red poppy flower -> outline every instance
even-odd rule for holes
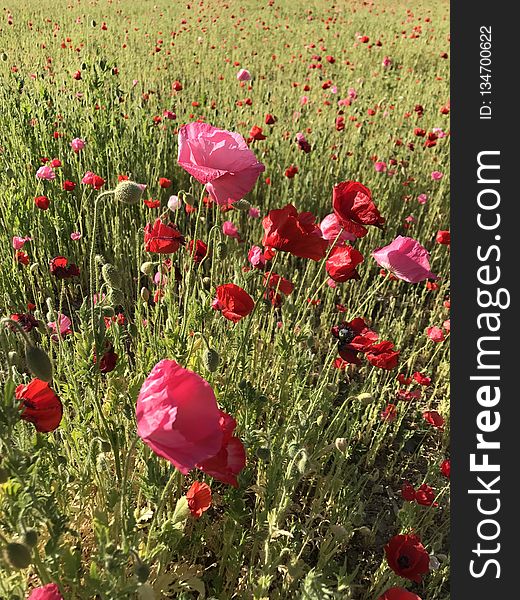
[[[190,255],[195,263],[199,263],[203,260],[207,253],[208,249],[207,245],[201,240],[196,240],[195,245],[195,252],[194,249],[194,241],[190,240],[188,244],[188,251]]]
[[[17,322],[26,332],[30,331],[34,328],[38,326],[39,322],[34,316],[29,313],[15,313],[10,315],[10,319]]]
[[[273,115],[268,113],[265,117],[265,124],[269,125],[273,125],[276,121],[276,119]]]
[[[441,464],[440,469],[441,474],[445,477],[449,479],[450,478],[451,468],[451,464],[449,459],[445,459]]]
[[[298,213],[296,208],[291,204],[287,204],[284,208],[271,210],[263,220],[264,236],[262,242],[264,246],[288,252],[298,257],[311,259],[316,261],[322,259],[326,254],[328,243],[321,235],[321,231],[315,223],[315,217],[309,212]]]
[[[378,334],[368,328],[364,320],[358,317],[348,322],[343,322],[338,326],[334,326],[331,331],[333,336],[338,339],[339,356],[348,363],[357,364],[361,364],[357,354],[359,352],[366,352],[374,343],[378,338]]]
[[[344,282],[351,279],[361,279],[355,267],[363,262],[363,256],[358,250],[349,245],[334,247],[329,256],[326,262],[326,271],[333,280],[337,282]]]
[[[112,348],[108,349],[102,356],[99,363],[99,369],[101,373],[105,374],[110,372],[114,370],[116,366],[118,358],[118,355],[114,352]]]
[[[450,231],[444,230],[439,230],[436,235],[436,242],[440,244],[446,245],[450,246]]]
[[[66,191],[72,191],[75,189],[76,185],[76,183],[68,180],[65,180],[63,183],[63,190]]]
[[[415,372],[413,375],[413,379],[418,383],[421,385],[425,386],[429,386],[431,383],[431,378],[423,375],[419,372]]]
[[[353,234],[357,237],[364,237],[368,232],[365,225],[372,225],[381,228],[385,221],[381,216],[371,197],[371,193],[369,189],[360,183],[351,181],[347,181],[336,185],[333,189],[333,209],[343,228],[348,232]]]
[[[171,187],[172,183],[173,182],[169,179],[162,177],[160,178],[159,179],[159,186],[164,189]]]
[[[40,209],[43,210],[47,210],[49,207],[50,203],[49,199],[45,196],[37,196],[39,197],[35,197],[34,201],[36,206]]]
[[[366,358],[372,365],[382,369],[389,370],[396,368],[399,358],[400,351],[394,350],[394,344],[389,341],[383,341],[370,347],[366,353]]]
[[[422,600],[419,596],[402,588],[393,587],[386,591],[383,595],[378,598],[378,600]]]
[[[298,173],[298,167],[294,166],[296,165],[292,165],[285,170],[285,175],[286,177],[291,179],[292,178]]]
[[[39,379],[33,379],[28,385],[20,385],[16,388],[15,395],[20,402],[22,409],[21,418],[34,424],[37,431],[42,432],[50,432],[56,429],[60,424],[63,412],[62,404],[59,398],[49,386],[49,384]]]
[[[407,579],[420,583],[422,575],[429,572],[429,562],[430,558],[428,553],[417,536],[413,534],[395,535],[385,547],[385,552],[387,561],[391,569],[398,575]]]
[[[402,498],[406,501],[414,501],[416,492],[413,486],[407,482],[404,482],[401,489],[401,494]]]
[[[157,218],[152,226],[149,222],[145,228],[145,233],[144,237],[145,249],[148,252],[163,254],[170,254],[175,253],[184,242],[184,238],[175,225],[169,225],[163,224],[160,218]]]
[[[434,502],[435,496],[436,495],[434,491],[431,487],[426,484],[422,484],[415,492],[415,499],[418,504],[425,506],[432,506],[437,507],[438,503]]]
[[[189,509],[193,517],[197,519],[201,517],[203,512],[209,509],[211,505],[211,499],[212,499],[210,486],[205,483],[203,483],[196,481],[191,486],[186,494]]]
[[[267,274],[264,275],[263,285],[268,287],[268,289],[264,295],[264,299],[269,300],[273,306],[277,307],[281,306],[282,300],[280,293],[287,296],[291,294],[294,289],[294,284],[290,281],[282,277],[275,273]]]
[[[50,261],[50,273],[59,279],[66,279],[74,277],[79,276],[80,272],[76,264],[69,264],[68,259],[62,256],[57,256]]]
[[[29,264],[30,260],[29,256],[25,251],[19,250],[15,252],[15,258],[18,263],[23,265],[26,266]]]
[[[389,422],[393,422],[397,417],[397,409],[396,405],[392,404],[388,404],[385,409],[385,410],[380,413],[381,419],[384,421]]]
[[[177,80],[172,83],[172,89],[175,91],[181,91],[183,88],[182,83]]]
[[[250,140],[258,141],[265,140],[266,136],[262,133],[262,128],[258,126],[254,125],[251,129],[249,133],[249,136]]]
[[[244,447],[239,438],[232,435],[236,426],[236,421],[229,415],[221,411],[220,427],[223,433],[223,441],[220,451],[214,456],[202,462],[197,467],[212,477],[222,482],[238,488],[237,476],[244,467],[246,462],[246,456]]]
[[[437,411],[433,410],[434,411],[427,411],[423,412],[423,418],[430,424],[434,427],[440,429],[444,426],[445,420]]]
[[[234,323],[236,323],[251,313],[254,307],[254,301],[245,290],[235,284],[229,283],[217,287],[216,292],[216,297],[211,305],[213,309],[221,311],[223,316]]]

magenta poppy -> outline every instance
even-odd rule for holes
[[[380,266],[392,272],[395,276],[404,281],[411,283],[417,283],[427,279],[439,279],[430,269],[429,258],[429,252],[418,242],[412,238],[399,236],[390,244],[376,250],[372,254],[373,257]]]

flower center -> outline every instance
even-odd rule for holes
[[[409,557],[405,555],[401,555],[397,560],[397,562],[400,568],[403,569],[409,568],[410,564],[410,562]]]

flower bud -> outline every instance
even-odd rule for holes
[[[31,274],[35,275],[38,273],[39,269],[39,264],[37,263],[32,263],[29,268],[31,273]]]
[[[373,396],[369,393],[362,393],[358,395],[358,400],[359,400],[364,404],[366,405],[370,403],[374,400]]]
[[[150,297],[150,292],[147,287],[142,287],[140,291],[140,294],[141,298],[144,302],[148,302],[148,301]]]
[[[5,551],[5,558],[14,569],[26,569],[31,563],[31,553],[29,548],[24,544],[17,542],[11,542],[7,544]]]
[[[220,361],[220,357],[217,351],[211,348],[205,350],[203,357],[203,363],[206,369],[211,372],[215,372],[218,368]]]
[[[106,284],[112,288],[121,289],[122,285],[122,278],[120,273],[118,269],[111,264],[107,263],[103,265],[101,272],[102,277]]]
[[[152,262],[147,261],[147,262],[142,263],[140,267],[140,271],[144,274],[151,276],[153,275],[155,268],[154,263]]]
[[[111,306],[103,306],[101,310],[104,317],[113,317],[115,314],[114,308]]]
[[[248,211],[251,209],[251,205],[248,201],[244,199],[240,199],[233,204],[233,207],[241,211]]]
[[[53,375],[53,370],[51,361],[48,355],[43,350],[36,346],[26,344],[25,349],[25,357],[27,366],[32,373],[39,379],[46,382],[50,382]]]
[[[6,483],[8,481],[9,477],[9,472],[5,468],[0,466],[0,484]]]
[[[8,58],[8,57],[7,53],[3,52],[2,53],[0,56],[1,60],[4,62],[6,62]]]
[[[110,305],[115,306],[122,305],[124,302],[124,295],[122,291],[118,289],[114,288],[111,288],[107,296],[107,300]]]
[[[267,447],[261,447],[256,450],[256,454],[259,459],[265,462],[269,461],[270,459],[270,454],[271,456],[270,449]]]
[[[205,290],[209,290],[211,286],[211,279],[208,277],[204,277],[202,280],[202,284]]]
[[[216,254],[218,259],[224,259],[226,258],[228,253],[226,243],[223,241],[221,241],[217,244],[216,249]]]
[[[138,203],[141,198],[143,191],[142,187],[136,183],[128,180],[124,180],[119,183],[114,190],[115,198],[118,201],[130,205]]]

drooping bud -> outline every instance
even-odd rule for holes
[[[122,278],[120,273],[118,269],[113,265],[109,263],[103,265],[101,272],[102,277],[106,284],[112,288],[121,289],[122,287]]]
[[[143,193],[143,188],[138,184],[132,181],[126,180],[122,180],[116,187],[114,191],[115,197],[116,200],[129,205],[135,204],[139,202]]]
[[[124,303],[124,295],[122,291],[118,289],[114,288],[111,288],[108,295],[107,294],[107,299],[108,303],[112,306],[116,306],[121,305]]]
[[[11,542],[7,544],[5,551],[5,558],[14,569],[26,569],[31,563],[31,553],[29,548],[24,544],[17,542]]]
[[[220,241],[217,245],[216,248],[216,252],[218,260],[219,259],[224,259],[226,258],[228,253],[226,244],[224,241]]]
[[[38,542],[38,535],[35,529],[28,529],[24,532],[23,537],[23,543],[27,546],[32,548],[36,546]]]
[[[31,372],[39,379],[46,382],[50,382],[52,380],[53,370],[51,361],[47,353],[40,348],[26,343],[25,350],[25,357],[27,366]]]
[[[371,403],[374,399],[372,395],[369,393],[362,393],[358,395],[358,400],[360,400],[363,404],[367,404]]]
[[[217,351],[211,348],[207,348],[203,355],[203,363],[206,369],[211,372],[215,372],[218,368],[220,361],[220,356]]]
[[[240,199],[233,204],[233,207],[241,211],[248,211],[251,209],[251,205],[248,201],[244,199]]]
[[[343,438],[336,438],[335,442],[334,443],[337,450],[341,452],[345,452],[348,446],[348,441],[347,439],[342,437]]]
[[[142,287],[140,293],[141,298],[144,302],[148,302],[148,301],[150,297],[150,292],[147,287]]]
[[[148,261],[141,264],[140,269],[141,272],[146,275],[151,276],[153,275],[155,268],[154,263]]]
[[[108,317],[110,318],[114,316],[115,314],[114,308],[111,306],[103,306],[102,309],[102,313],[104,317]]]

